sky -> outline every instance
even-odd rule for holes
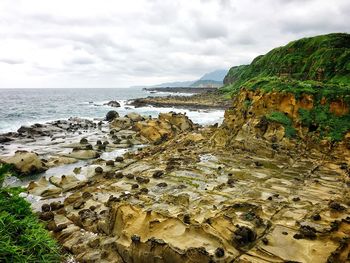
[[[227,69],[232,66],[250,63],[254,57],[299,38],[334,32],[350,32],[350,0],[344,0],[128,0],[0,0],[0,88],[102,88],[125,87],[137,85],[151,85],[171,81],[196,80],[205,73],[218,69]]]

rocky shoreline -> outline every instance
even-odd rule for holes
[[[27,198],[34,200],[33,207],[42,221],[67,252],[80,262],[269,262],[273,261],[316,262],[345,262],[343,257],[350,251],[349,236],[350,223],[349,212],[349,168],[346,156],[327,153],[315,149],[311,152],[300,143],[278,139],[270,140],[271,136],[280,136],[279,125],[266,123],[265,138],[244,127],[233,128],[240,131],[239,136],[233,138],[229,131],[231,115],[227,111],[225,122],[221,127],[214,126],[202,127],[195,124],[184,115],[173,113],[160,114],[158,118],[152,119],[135,113],[122,117],[114,113],[110,121],[91,121],[75,119],[22,128],[17,133],[7,134],[8,141],[2,143],[1,154],[9,155],[1,161],[14,164],[18,172],[24,174],[34,173],[84,160],[86,162],[63,174],[45,175],[28,185]],[[112,155],[119,149],[128,149],[126,154]],[[26,152],[22,149],[32,150],[37,153]],[[19,150],[12,156],[14,149]]]
[[[177,96],[155,97],[150,96],[146,98],[141,98],[130,101],[128,104],[137,107],[153,106],[156,107],[168,107],[183,108],[195,110],[202,109],[219,109],[223,110],[227,109],[230,105],[230,99],[226,98],[216,89],[212,91],[205,91],[205,92],[189,96]]]

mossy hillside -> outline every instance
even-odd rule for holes
[[[5,177],[10,174],[10,167],[6,165],[0,165],[0,242],[0,262],[60,262],[61,258],[58,245],[45,229],[32,212],[29,203],[21,197],[19,195],[23,189],[19,188],[3,188],[2,183]]]
[[[322,35],[309,38],[305,38],[291,42],[285,46],[276,48],[272,50],[265,55],[259,56],[253,60],[250,65],[237,66],[230,69],[224,80],[225,86],[223,90],[228,91],[239,88],[247,81],[253,78],[261,77],[282,76],[299,80],[314,80],[329,83],[335,83],[350,84],[350,34],[342,33],[332,33],[334,34]]]

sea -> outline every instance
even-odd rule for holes
[[[122,116],[131,112],[136,112],[142,115],[156,117],[159,113],[172,111],[184,113],[194,122],[203,125],[218,123],[222,122],[224,114],[224,110],[193,110],[174,108],[160,108],[151,106],[136,108],[127,104],[128,100],[150,96],[165,96],[173,95],[175,94],[163,92],[150,93],[142,88],[83,88],[70,89],[66,88],[56,89],[31,89],[27,88],[21,89],[0,89],[0,133],[13,132],[18,130],[22,125],[27,126],[36,123],[43,123],[51,121],[67,119],[71,117],[77,117],[91,119],[103,119],[109,110],[116,110]],[[122,106],[118,108],[114,108],[103,104],[116,99]],[[176,95],[191,95],[189,94],[177,94]]]

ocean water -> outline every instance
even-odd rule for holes
[[[222,122],[224,112],[220,110],[207,111],[209,110],[192,111],[183,109],[149,107],[135,108],[126,104],[127,100],[143,97],[152,96],[167,96],[170,94],[161,92],[152,94],[139,88],[116,88],[114,89],[0,89],[0,133],[15,131],[22,125],[28,125],[62,119],[67,119],[70,117],[79,117],[91,119],[98,118],[103,118],[109,110],[116,110],[120,115],[124,115],[130,112],[137,112],[143,115],[150,115],[155,117],[161,112],[167,112],[172,111],[185,113],[195,122],[204,125],[218,123]],[[121,103],[121,108],[114,108],[103,104],[111,100],[115,100]]]

